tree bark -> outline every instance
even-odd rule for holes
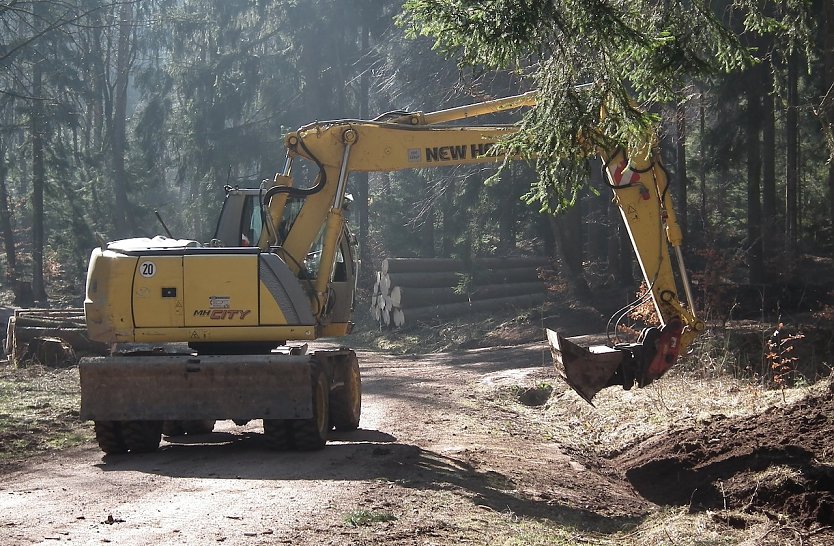
[[[0,142],[0,233],[3,238],[6,261],[6,269],[4,273],[5,284],[15,290],[17,286],[17,259],[15,242],[14,237],[12,213],[9,204],[8,192],[6,182],[7,169],[5,161],[1,159],[5,157],[5,154],[2,142]],[[18,296],[15,292],[15,299],[18,300]]]
[[[44,141],[46,132],[44,109],[43,68],[44,58],[36,52],[33,59],[32,84],[32,98],[30,125],[32,148],[32,253],[33,270],[32,289],[34,299],[38,302],[46,302],[48,298],[45,287],[44,270],[44,245],[45,241],[44,224],[44,189],[45,181]],[[37,32],[43,27],[46,7],[44,3],[36,2],[33,9],[34,17],[33,26]]]
[[[461,260],[438,258],[431,259],[425,258],[386,258],[382,263],[380,270],[382,274],[393,273],[417,273],[440,272],[465,272],[466,264]],[[549,266],[550,262],[549,258],[534,256],[515,256],[511,257],[475,258],[470,262],[474,271],[486,269],[492,270],[513,269],[532,269]]]
[[[488,311],[510,308],[526,308],[543,303],[544,294],[530,294],[525,295],[468,302],[454,303],[410,309],[402,309],[404,324],[412,324],[416,322],[437,319],[443,319],[468,313]]]
[[[773,94],[773,75],[767,67],[763,67],[764,79],[767,84],[763,86],[762,103],[762,151],[761,155],[762,167],[762,214],[763,224],[762,234],[764,243],[771,247],[775,244],[777,210],[775,162],[776,158],[775,125],[775,108]]]
[[[798,137],[799,133],[798,122],[798,58],[796,52],[788,55],[787,64],[787,110],[785,120],[786,170],[786,189],[785,193],[786,205],[786,217],[785,221],[786,245],[789,256],[795,256],[798,249],[798,207],[799,175],[798,164],[799,158]]]
[[[746,90],[747,106],[745,116],[746,120],[747,184],[747,227],[748,267],[750,282],[756,284],[763,282],[763,259],[761,219],[761,147],[760,140],[761,118],[761,80],[758,67],[748,71],[746,79]]]
[[[126,124],[127,92],[131,59],[131,43],[133,11],[134,7],[132,2],[126,2],[121,5],[119,16],[119,36],[116,63],[116,72],[114,106],[113,116],[111,122],[111,157],[115,203],[115,215],[120,221],[115,223],[119,236],[125,236],[136,233],[136,226],[133,215],[130,211],[127,188],[128,184],[125,166],[126,142]]]
[[[827,124],[829,133],[834,131],[834,2],[823,1],[824,11],[824,26],[827,30],[824,36],[824,65],[825,75],[823,79],[825,97],[823,101],[822,122]],[[834,226],[834,143],[829,143],[829,158],[827,179],[829,204],[830,223]]]
[[[587,223],[588,229],[588,249],[589,259],[596,261],[604,261],[608,253],[608,243],[610,239],[610,231],[608,219],[608,206],[611,199],[610,191],[607,190],[598,161],[591,161],[589,167],[589,182],[592,187],[600,190],[600,194],[596,196],[591,196],[587,199],[588,205]]]
[[[368,286],[372,281],[371,275],[373,270],[371,266],[371,257],[369,241],[369,174],[365,172],[358,172],[353,174],[357,195],[357,207],[359,231],[358,235],[360,243],[360,259],[365,266],[362,270],[368,273],[361,274],[360,281],[363,286]],[[360,119],[369,119],[370,72],[370,66],[363,64],[359,82],[359,99]],[[370,31],[369,27],[370,15],[367,11],[367,4],[363,4],[366,17],[362,17],[365,22],[359,29],[360,35],[360,58],[366,58],[370,53]]]
[[[699,140],[699,159],[700,197],[700,210],[702,233],[707,233],[710,225],[708,216],[707,205],[707,198],[706,179],[707,175],[706,154],[706,138],[705,134],[706,130],[706,107],[704,97],[704,92],[702,91],[699,97],[699,127],[700,131]]]
[[[590,297],[590,289],[584,275],[582,267],[581,228],[581,218],[579,202],[569,210],[551,218],[551,225],[559,254],[570,290],[577,299],[587,301]]]
[[[422,307],[446,303],[469,301],[475,301],[532,294],[541,295],[545,293],[544,284],[540,281],[534,282],[508,283],[486,285],[473,287],[471,293],[460,293],[451,287],[428,288],[406,287],[394,287],[391,292],[391,302],[394,307],[413,308]]]

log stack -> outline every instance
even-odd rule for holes
[[[440,318],[445,319],[471,312],[491,311],[512,308],[523,308],[542,304],[545,298],[545,287],[539,275],[541,269],[551,267],[551,261],[544,257],[509,257],[505,258],[478,258],[467,264],[460,260],[417,258],[390,258],[383,260],[381,270],[377,272],[372,294],[370,311],[374,319],[385,327],[397,327]]]
[[[56,309],[35,309],[16,309],[8,321],[4,349],[11,363],[18,366],[29,361],[35,361],[48,366],[69,366],[77,364],[77,354],[106,354],[108,349],[106,345],[89,339],[84,316],[84,310],[80,308]]]

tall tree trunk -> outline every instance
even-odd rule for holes
[[[707,175],[706,160],[706,143],[705,128],[706,122],[704,92],[702,91],[699,96],[699,171],[701,200],[700,209],[702,233],[706,234],[709,228],[709,222],[707,208],[707,198],[706,179]]]
[[[601,190],[599,196],[591,196],[587,199],[588,211],[587,217],[588,237],[588,258],[594,262],[606,260],[608,253],[608,244],[611,234],[608,219],[608,205],[611,200],[610,191],[607,190],[598,161],[591,161],[589,165],[589,183],[591,187]]]
[[[435,224],[436,214],[433,203],[429,203],[427,199],[422,206],[426,207],[422,215],[421,224],[418,231],[420,239],[420,257],[433,258],[436,256],[435,238]],[[424,189],[423,194],[427,196],[433,191],[433,185],[430,179],[418,175]]]
[[[6,261],[6,269],[4,273],[5,281],[6,285],[16,291],[17,285],[17,260],[12,221],[12,213],[9,204],[9,200],[6,182],[7,171],[5,159],[5,150],[0,142],[0,233],[3,238]],[[16,292],[15,299],[18,299]]]
[[[787,109],[785,121],[786,161],[786,189],[785,193],[786,205],[786,244],[789,256],[795,256],[798,245],[798,179],[799,175],[798,166],[798,135],[799,131],[798,124],[798,59],[796,53],[791,53],[787,61]]]
[[[36,53],[33,60],[32,85],[32,100],[30,126],[32,147],[32,257],[33,267],[32,290],[35,301],[44,302],[48,300],[45,287],[44,272],[44,191],[45,179],[44,150],[45,128],[43,76],[43,66],[44,60],[41,55]],[[38,1],[33,7],[34,19],[33,25],[37,32],[43,27],[46,5]]]
[[[360,257],[365,266],[362,271],[368,272],[362,275],[361,280],[364,286],[369,286],[373,283],[372,276],[373,270],[371,262],[370,246],[368,242],[369,234],[369,174],[365,172],[359,172],[352,175],[356,187],[360,246]],[[369,119],[370,70],[370,66],[363,64],[360,69],[362,70],[359,82],[359,94],[360,119]],[[369,43],[370,35],[369,22],[366,4],[364,23],[359,29],[360,35],[360,58],[365,59],[370,53],[370,47]]]
[[[764,243],[772,247],[775,243],[777,210],[775,162],[777,152],[775,140],[775,110],[773,94],[773,77],[769,69],[762,67],[766,84],[763,88],[762,103],[763,110],[762,115],[762,206],[763,228],[762,232]]]
[[[824,23],[826,31],[824,38],[824,67],[825,71],[824,84],[825,97],[823,103],[822,122],[827,124],[829,133],[834,131],[834,2],[823,1],[824,11]],[[831,142],[829,151],[830,159],[828,165],[828,173],[827,178],[829,194],[830,217],[829,221],[834,227],[834,142]]]
[[[747,188],[747,227],[748,265],[750,282],[756,284],[763,282],[763,256],[761,220],[761,147],[760,140],[761,118],[761,80],[758,68],[748,70],[746,85],[747,105],[746,116]]]
[[[497,190],[490,192],[491,198],[496,200],[498,229],[498,252],[505,255],[509,254],[515,247],[515,228],[517,216],[517,206],[519,198],[515,189],[517,183],[518,167],[514,166],[508,169],[505,179],[501,181],[502,187],[492,189]]]
[[[607,239],[607,260],[608,266],[607,270],[608,276],[614,279],[618,278],[622,270],[621,266],[620,237],[620,227],[622,224],[622,220],[619,208],[614,205],[609,197],[606,210],[607,212],[607,223],[609,231]]]
[[[447,176],[443,184],[444,197],[441,201],[441,215],[442,213],[441,230],[440,257],[447,258],[451,257],[454,247],[454,212],[455,182]]]
[[[130,212],[127,191],[128,182],[125,166],[126,140],[126,117],[128,81],[131,62],[131,44],[133,9],[133,3],[127,2],[121,5],[119,17],[119,36],[116,63],[116,71],[114,109],[111,125],[111,156],[115,202],[115,217],[122,220],[115,225],[122,236],[136,233],[136,224],[133,216]]]
[[[564,275],[574,296],[580,300],[587,301],[590,297],[590,289],[584,275],[582,267],[582,226],[581,203],[577,202],[574,206],[564,212],[552,217],[551,224]]]
[[[686,145],[686,104],[685,102],[678,105],[675,118],[676,120],[676,138],[675,143],[676,153],[675,157],[676,161],[677,199],[676,205],[678,222],[681,228],[685,240],[687,236],[688,217],[687,196],[687,189],[688,181],[686,161],[687,160]]]

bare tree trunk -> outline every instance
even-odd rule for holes
[[[357,193],[357,203],[360,249],[360,259],[364,265],[360,279],[363,286],[372,286],[373,268],[371,264],[371,257],[369,241],[369,174],[365,172],[356,172],[353,177]],[[359,93],[360,119],[368,119],[369,115],[370,74],[370,65],[362,64],[359,84]],[[369,42],[370,38],[369,19],[367,9],[367,5],[363,5],[366,12],[363,18],[364,23],[360,28],[360,58],[366,58],[370,52]]]
[[[1,142],[0,145],[0,234],[2,234],[6,259],[6,269],[4,273],[5,281],[8,286],[15,290],[15,299],[18,299],[17,288],[17,260],[12,221],[12,213],[10,208],[6,180],[7,170],[5,160],[5,153]]]
[[[699,169],[701,201],[700,211],[702,226],[702,233],[707,233],[709,226],[708,212],[707,212],[706,165],[705,108],[704,94],[702,90],[699,97],[699,127],[700,131],[699,140]]]
[[[43,83],[43,65],[44,59],[36,53],[33,61],[32,84],[32,99],[30,125],[32,148],[32,208],[33,212],[32,225],[32,251],[33,271],[32,288],[34,300],[45,303],[48,299],[45,288],[44,271],[44,190],[45,180],[44,147],[45,129],[43,100],[44,96]],[[39,2],[34,4],[34,29],[39,30],[43,25],[46,6]]]
[[[827,30],[824,37],[824,63],[825,75],[823,79],[826,96],[823,103],[822,123],[827,123],[829,131],[834,131],[834,2],[823,1],[824,11],[824,25]],[[830,143],[828,170],[827,178],[829,194],[830,222],[834,226],[834,143]]]
[[[762,96],[763,101],[762,124],[762,195],[763,239],[765,244],[771,246],[775,244],[777,211],[776,202],[776,183],[775,166],[776,150],[775,135],[776,131],[775,124],[775,109],[773,95],[773,82],[772,75],[767,68],[763,68],[765,85],[763,86],[764,92]]]
[[[607,239],[607,256],[608,266],[607,273],[612,278],[617,278],[621,272],[620,245],[620,240],[619,227],[622,223],[621,216],[619,210],[609,198],[607,206],[607,222],[609,231]]]
[[[498,234],[499,238],[498,247],[499,254],[508,254],[515,248],[515,225],[517,214],[517,207],[518,199],[515,194],[517,168],[512,168],[508,170],[506,178],[503,181],[504,187],[498,189],[499,191],[492,192],[494,199],[498,199],[497,208]]]
[[[761,147],[760,140],[761,118],[761,81],[758,68],[749,70],[747,77],[746,87],[747,103],[746,119],[747,169],[747,226],[748,266],[750,282],[757,284],[763,282],[763,257],[761,219]]]
[[[570,288],[576,298],[586,301],[590,298],[590,289],[584,275],[582,264],[581,226],[582,222],[580,203],[576,203],[571,209],[556,216],[552,217],[551,223],[560,260]]]
[[[442,217],[441,224],[441,234],[440,253],[441,257],[446,258],[450,257],[452,253],[454,244],[454,220],[453,222],[455,187],[454,182],[451,178],[447,178],[443,184],[443,189],[445,195],[441,202],[441,213]]]
[[[588,210],[586,225],[588,230],[588,258],[594,261],[602,261],[606,259],[608,254],[608,243],[611,235],[608,218],[608,206],[611,199],[610,191],[606,189],[599,161],[591,161],[589,167],[589,178],[591,187],[601,189],[599,196],[589,196],[587,200]]]
[[[789,256],[795,256],[798,248],[798,154],[798,92],[798,59],[796,53],[792,53],[787,59],[787,109],[785,123],[786,155],[786,190],[785,194],[786,202],[786,245]]]
[[[114,109],[111,125],[111,137],[112,141],[111,154],[115,200],[116,218],[123,220],[115,225],[122,236],[137,232],[133,214],[130,213],[127,192],[128,181],[125,167],[127,90],[131,60],[131,40],[133,11],[134,7],[132,3],[127,2],[121,5],[119,17],[119,38],[117,52]]]

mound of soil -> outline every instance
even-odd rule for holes
[[[694,509],[730,509],[762,512],[771,516],[785,514],[809,527],[834,525],[834,383],[830,383],[826,394],[809,397],[791,406],[771,409],[761,414],[745,418],[718,418],[696,429],[673,431],[638,444],[617,456],[615,462],[635,489],[646,499],[658,504],[690,506]]]

